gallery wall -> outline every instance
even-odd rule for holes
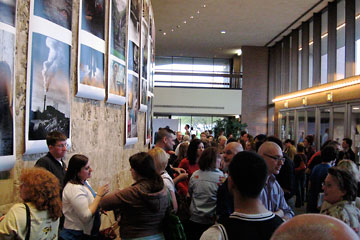
[[[79,89],[81,79],[79,65],[81,61],[79,55],[81,51],[81,35],[82,31],[79,13],[81,6],[81,0],[74,0],[72,3],[69,54],[70,58],[68,89],[64,89],[64,84],[60,83],[55,86],[45,87],[48,91],[45,104],[41,102],[35,111],[41,112],[54,108],[61,110],[61,104],[69,108],[69,113],[63,115],[69,118],[69,144],[71,144],[65,157],[66,165],[72,155],[80,153],[89,157],[93,173],[89,182],[96,188],[105,183],[109,183],[112,190],[130,185],[132,181],[128,160],[130,156],[140,151],[147,151],[149,145],[152,110],[151,104],[153,95],[151,78],[154,50],[154,25],[147,21],[147,44],[149,49],[146,53],[148,67],[144,70],[143,57],[145,47],[139,39],[137,43],[139,59],[134,60],[137,55],[133,53],[133,63],[140,62],[137,71],[128,71],[128,36],[126,40],[125,58],[118,61],[119,67],[122,63],[125,69],[125,82],[128,79],[126,75],[131,75],[133,81],[138,83],[128,86],[127,82],[123,83],[124,90],[109,88],[110,71],[107,67],[110,58],[112,63],[117,59],[109,56],[109,1],[105,1],[104,16],[104,45],[102,54],[104,55],[103,79],[104,83],[101,90],[97,90],[101,96],[92,97],[91,90],[85,93],[90,96],[81,95]],[[23,169],[34,166],[36,160],[45,154],[46,150],[37,150],[38,144],[43,149],[44,139],[30,139],[29,129],[39,123],[39,119],[33,119],[35,114],[30,114],[35,103],[30,100],[40,95],[39,99],[44,99],[43,91],[36,90],[36,66],[29,56],[34,57],[35,49],[50,45],[49,41],[42,42],[35,35],[42,31],[46,34],[51,32],[30,25],[34,22],[30,5],[43,0],[18,0],[16,7],[14,66],[13,75],[14,79],[13,90],[6,94],[13,99],[13,103],[9,104],[14,125],[14,151],[12,155],[15,160],[14,166],[5,171],[0,171],[0,215],[6,212],[13,203],[20,201],[18,192],[19,186],[19,177]],[[52,96],[64,93],[68,103],[62,103],[63,99],[50,101]],[[8,127],[0,118],[0,126],[4,125],[0,130],[0,136]],[[131,13],[129,0],[125,1],[128,8],[126,13],[127,20]],[[41,69],[39,75],[44,76],[45,63],[37,67]],[[144,25],[141,13],[138,18],[140,25]],[[145,1],[150,9],[148,14],[152,15],[150,1]],[[0,52],[6,48],[6,44],[2,42]],[[138,6],[144,3],[140,0],[134,0]],[[54,74],[53,78],[59,81],[59,74]],[[0,4],[9,1],[0,0]],[[5,158],[0,157],[0,163]],[[54,4],[60,1],[54,0]],[[50,96],[52,90],[54,95]],[[32,33],[34,37],[29,37]],[[116,95],[121,95],[118,99]],[[118,78],[115,82],[119,82]]]

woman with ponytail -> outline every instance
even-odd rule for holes
[[[162,178],[156,170],[153,159],[148,153],[140,152],[130,157],[131,175],[135,182],[131,186],[121,190],[116,190],[103,198],[100,204],[103,210],[114,210],[120,213],[121,217],[119,222],[121,239],[126,240],[134,239],[159,240],[164,240],[162,225],[162,221],[168,206],[168,198],[167,191]]]

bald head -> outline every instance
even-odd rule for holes
[[[233,158],[236,154],[243,151],[243,148],[241,144],[237,142],[230,142],[232,143],[228,143],[225,148],[224,151],[223,158],[224,156],[224,162],[222,165],[222,170],[225,172],[229,171],[228,170],[229,165]]]
[[[260,147],[258,151],[258,154],[262,156],[266,162],[266,163],[268,167],[268,173],[269,175],[274,174],[279,174],[281,167],[284,163],[284,161],[279,160],[284,157],[281,149],[277,144],[273,142],[268,141],[263,143]]]
[[[326,215],[316,214],[303,214],[295,217],[288,221],[284,223],[276,230],[271,239],[272,240],[291,240],[295,239],[300,240],[350,240],[359,239],[354,230],[347,225],[341,221],[335,218]]]

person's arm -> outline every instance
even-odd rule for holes
[[[280,187],[279,189],[280,199],[278,208],[274,213],[278,215],[284,219],[284,220],[288,220],[292,218],[295,215],[291,208],[290,208],[286,202],[284,195],[284,193]],[[282,211],[283,213],[280,212]],[[282,215],[284,216],[281,216]]]
[[[99,206],[101,199],[109,192],[109,188],[108,184],[102,185],[104,186],[99,187],[95,199],[94,197],[94,201],[89,205],[90,212],[94,215]]]
[[[135,199],[138,198],[138,193],[136,189],[136,186],[131,186],[121,190],[118,189],[108,194],[101,199],[100,206],[103,210],[107,211],[116,209],[120,211],[122,210],[123,203],[126,202],[131,202]]]
[[[170,195],[171,195],[172,202],[174,213],[177,213],[178,207],[177,201],[176,198],[175,193],[174,191],[170,191]]]
[[[186,173],[182,173],[177,176],[173,179],[173,181],[175,185],[180,182],[186,180],[188,178],[188,174],[185,172]]]

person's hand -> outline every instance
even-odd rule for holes
[[[185,173],[186,173],[186,170],[182,168],[173,168],[174,171],[180,175],[180,174]]]
[[[168,154],[173,155],[177,155],[174,153],[176,152],[171,150],[167,152]]]
[[[188,178],[188,174],[186,172],[184,173],[180,173],[177,177],[180,179],[177,181],[183,181],[187,179]]]
[[[105,185],[99,187],[97,193],[98,196],[102,197],[106,195],[109,191],[109,184],[105,184]]]
[[[5,217],[5,215],[4,215],[0,217],[0,223]]]

